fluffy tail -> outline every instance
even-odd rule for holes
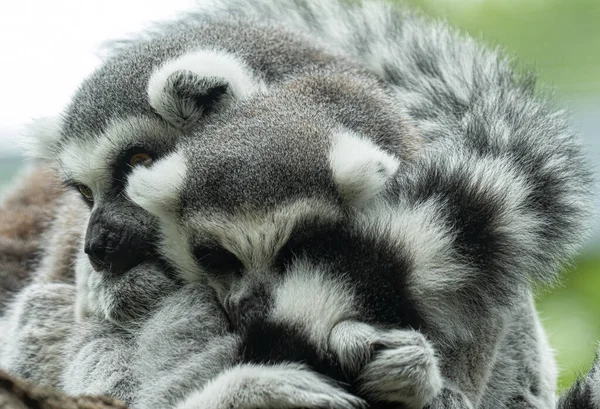
[[[600,409],[600,351],[599,349],[592,367],[588,373],[583,377],[578,379],[571,387],[560,396],[556,409]]]

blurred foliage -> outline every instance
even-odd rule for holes
[[[569,94],[592,93],[600,95],[600,1],[595,0],[407,0],[403,2],[412,5],[430,15],[444,18],[454,25],[468,32],[476,38],[483,39],[487,44],[504,48],[527,66],[534,67],[538,70],[542,82],[555,85],[561,93]]]
[[[394,0],[420,8],[425,14],[446,19],[453,25],[467,32],[491,46],[500,46],[524,66],[538,70],[540,83],[556,87],[558,98],[575,99],[592,96],[600,101],[600,0]],[[575,377],[589,369],[600,337],[600,245],[588,247],[586,251],[565,274],[563,282],[558,287],[539,294],[537,305],[552,346],[555,348],[560,371],[559,385],[563,388],[571,384]]]

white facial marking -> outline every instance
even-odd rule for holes
[[[58,167],[65,177],[86,185],[94,192],[95,196],[107,190],[113,178],[113,162],[115,157],[121,154],[126,147],[143,144],[144,140],[158,140],[163,145],[175,144],[179,136],[177,132],[168,128],[158,120],[131,116],[131,117],[114,119],[108,125],[103,133],[99,135],[79,135],[63,147],[58,157]]]
[[[182,153],[176,151],[157,161],[149,168],[141,166],[135,168],[129,177],[126,189],[126,193],[131,200],[143,209],[159,217],[168,218],[179,201],[179,197],[185,178],[187,171],[185,160]]]
[[[206,273],[198,266],[190,246],[193,237],[197,239],[204,237],[216,242],[236,256],[243,264],[246,272],[253,274],[252,278],[258,280],[262,278],[257,276],[262,272],[266,274],[271,270],[271,264],[278,251],[286,242],[295,225],[305,218],[311,219],[317,216],[329,220],[337,220],[340,216],[339,209],[327,203],[317,200],[300,200],[269,212],[262,209],[242,209],[236,214],[222,214],[206,209],[180,220],[175,220],[172,214],[159,216],[162,235],[160,249],[162,255],[176,266],[185,280],[194,282],[206,278]]]

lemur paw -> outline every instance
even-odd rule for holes
[[[347,321],[336,326],[332,332],[329,343],[346,371],[356,377],[361,392],[377,400],[402,403],[411,408],[422,408],[441,392],[442,379],[434,349],[421,333],[411,330],[379,330],[369,325],[357,322]]]
[[[322,376],[299,364],[265,365],[254,365],[246,364],[237,366],[226,371],[213,380],[201,390],[190,395],[185,401],[178,405],[175,409],[228,409],[234,407],[238,409],[299,409],[303,408],[328,409],[362,409],[367,407],[366,403],[361,399],[348,393]]]

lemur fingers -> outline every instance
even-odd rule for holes
[[[193,393],[175,409],[228,409],[234,407],[238,409],[299,409],[303,408],[352,409],[366,408],[366,404],[363,400],[348,393],[322,376],[298,364],[283,364],[271,366],[243,364],[232,368],[224,372],[208,384],[201,390]]]
[[[374,344],[379,350],[375,353],[373,358],[362,370],[358,379],[361,390],[379,400],[403,403],[410,408],[422,408],[440,392],[442,387],[442,380],[436,356],[433,348],[421,333],[410,330],[392,330],[379,332]]]
[[[351,321],[345,321],[335,326],[329,338],[329,346],[336,355],[347,374],[357,374],[360,391],[378,400],[403,403],[410,408],[422,408],[438,394],[442,387],[442,379],[433,347],[420,332],[409,330],[379,330],[367,324]]]

